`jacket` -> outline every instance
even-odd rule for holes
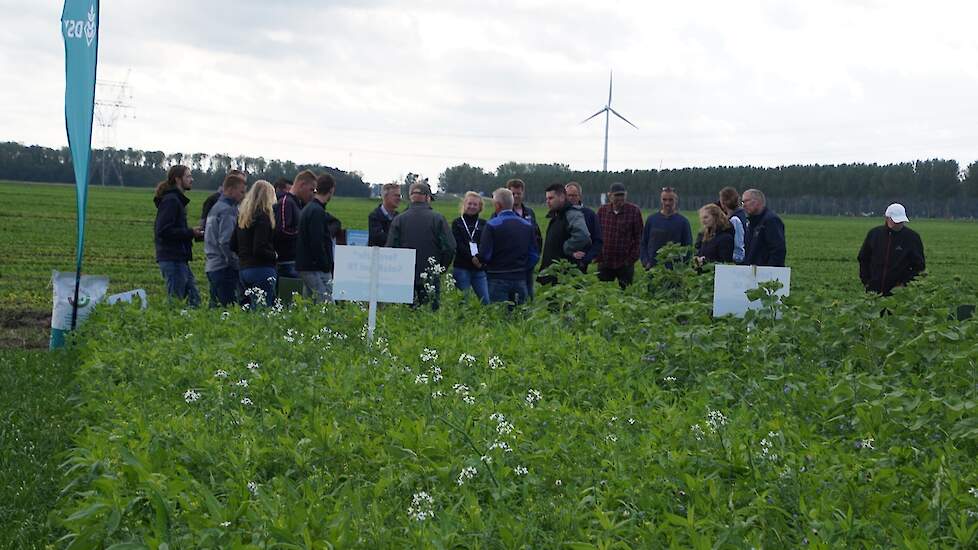
[[[205,260],[205,272],[213,272],[228,268],[239,269],[239,259],[229,246],[237,225],[238,205],[229,198],[223,197],[209,210],[204,239]]]
[[[601,225],[598,220],[597,214],[591,209],[582,205],[575,205],[574,208],[582,212],[591,239],[591,243],[585,250],[585,255],[583,259],[578,262],[582,270],[586,271],[588,265],[592,263],[596,257],[598,257],[602,251],[603,242],[602,237]]]
[[[270,219],[266,214],[260,213],[255,216],[250,227],[243,229],[237,226],[230,246],[238,255],[241,269],[260,267],[275,267],[277,258],[273,242],[273,232]]]
[[[683,246],[693,245],[691,229],[688,219],[678,212],[666,216],[660,212],[656,212],[648,217],[643,231],[640,249],[640,258],[644,267],[649,268],[657,264],[657,254],[662,247],[669,243],[677,243]]]
[[[697,236],[696,247],[696,256],[700,257],[704,257],[706,262],[711,262],[728,263],[733,261],[733,257],[735,245],[735,233],[732,226],[726,230],[720,232],[707,241],[703,241],[703,232]]]
[[[274,230],[274,247],[278,257],[278,262],[290,262],[295,260],[296,243],[298,235],[298,222],[302,206],[297,196],[287,192],[273,205],[273,212],[276,222]]]
[[[416,249],[415,274],[415,285],[420,284],[421,274],[430,268],[429,258],[447,269],[455,255],[456,243],[446,219],[439,213],[434,211],[427,202],[412,202],[407,210],[395,217],[391,224],[386,247],[411,248]]]
[[[543,245],[543,237],[538,223],[537,222],[535,213],[531,207],[525,205],[521,205],[521,213],[516,212],[514,208],[513,210],[514,214],[530,222],[534,233],[534,238],[537,249],[540,250]],[[500,214],[499,212],[490,215],[490,219]]]
[[[489,278],[502,279],[525,280],[527,272],[532,270],[539,258],[539,250],[536,245],[535,231],[532,222],[518,215],[511,210],[504,210],[496,214],[488,221],[482,233],[479,248],[479,258],[483,263]]]
[[[210,211],[213,207],[223,196],[221,191],[214,192],[206,198],[202,206],[202,211],[200,221],[200,227],[206,231],[206,224]]]
[[[332,273],[334,266],[334,235],[336,231],[335,218],[325,210],[325,204],[314,198],[301,211],[299,219],[296,252],[296,270],[301,271],[315,271]]]
[[[729,220],[734,230],[734,242],[733,261],[739,264],[743,262],[745,255],[745,250],[746,234],[748,222],[748,218],[746,212],[743,208],[738,208],[730,214]]]
[[[867,290],[889,295],[894,287],[905,285],[926,269],[922,240],[917,233],[905,226],[900,231],[895,231],[884,225],[873,228],[869,231],[857,257],[860,265],[860,279]]]
[[[382,204],[368,214],[368,246],[380,246],[382,247],[386,245],[388,233],[393,219],[399,214],[395,210],[389,219],[382,209]]]
[[[786,249],[785,229],[782,221],[770,208],[766,208],[759,214],[748,217],[748,224],[746,232],[745,255],[743,264],[748,265],[783,267],[785,265]]]
[[[165,192],[160,198],[153,198],[157,208],[154,231],[154,236],[157,261],[183,261],[188,262],[192,260],[192,245],[194,237],[194,233],[187,223],[187,215],[186,206],[190,201],[181,190],[175,188]]]
[[[456,250],[454,262],[454,267],[459,269],[472,270],[480,269],[474,266],[472,262],[470,243],[479,244],[487,222],[476,216],[463,215],[453,221],[451,228],[456,242]]]
[[[585,250],[591,243],[591,239],[583,213],[567,203],[561,210],[548,213],[549,222],[542,254],[541,271],[563,258],[577,264],[577,262],[572,256],[574,252]]]

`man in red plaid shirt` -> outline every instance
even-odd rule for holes
[[[611,281],[617,279],[623,289],[633,282],[635,264],[639,258],[643,227],[642,213],[637,205],[627,202],[627,194],[624,184],[616,182],[611,185],[608,193],[609,203],[602,205],[597,212],[603,238],[603,248],[596,260],[599,265],[598,276],[601,281]]]

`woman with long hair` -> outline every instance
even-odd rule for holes
[[[489,304],[488,280],[478,255],[478,246],[486,222],[479,217],[483,207],[482,197],[477,193],[470,191],[465,194],[460,204],[460,216],[452,222],[452,231],[456,241],[456,253],[454,263],[453,275],[457,288],[463,291],[471,288],[483,304]]]
[[[699,216],[702,229],[696,240],[696,262],[699,266],[709,262],[729,263],[733,261],[734,243],[734,231],[728,217],[718,205],[710,203],[699,209]]]
[[[155,188],[154,199],[157,209],[154,231],[156,258],[170,298],[186,300],[189,306],[196,307],[200,302],[200,296],[193,273],[188,264],[192,259],[192,242],[202,237],[202,231],[197,228],[190,228],[187,223],[186,205],[190,202],[184,193],[192,188],[193,178],[189,168],[182,165],[175,165],[168,170],[167,179],[159,183]]]
[[[276,199],[274,188],[270,183],[264,180],[258,180],[246,194],[239,207],[237,225],[232,241],[232,247],[238,254],[240,265],[240,280],[245,291],[246,301],[255,306],[259,304],[263,296],[266,305],[272,305],[275,299],[277,278],[276,263],[277,257],[273,242],[273,233],[275,225],[273,210]]]

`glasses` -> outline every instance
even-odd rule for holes
[[[668,187],[662,187],[661,190],[663,192],[675,192],[675,191],[672,187]]]

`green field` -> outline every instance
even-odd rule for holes
[[[448,290],[440,312],[390,306],[382,309],[377,342],[369,347],[359,335],[367,314],[355,303],[254,313],[199,310],[184,313],[161,306],[163,285],[153,259],[151,190],[91,188],[85,273],[109,275],[113,291],[146,288],[151,309],[101,308],[67,351],[53,353],[7,348],[45,345],[51,269],[71,270],[74,253],[74,187],[0,183],[0,292],[4,322],[0,356],[0,548],[153,548],[486,548],[973,548],[978,542],[978,421],[978,323],[954,319],[954,306],[975,301],[977,245],[973,223],[914,219],[927,249],[929,277],[887,299],[867,296],[858,285],[855,255],[865,233],[878,219],[786,217],[793,298],[744,320],[710,318],[711,277],[680,269],[643,276],[626,293],[586,276],[541,292],[534,304],[516,314],[475,304]],[[350,228],[363,228],[373,201],[338,198],[329,208]],[[191,213],[196,213],[206,193],[194,192]],[[454,217],[456,202],[434,205]],[[203,279],[200,247],[194,271]]]

